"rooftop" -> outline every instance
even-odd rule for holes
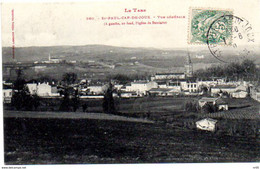
[[[236,90],[235,93],[240,92],[245,92],[248,93],[246,91],[242,90]]]
[[[201,122],[206,120],[207,121],[211,121],[209,122],[216,123],[217,121],[217,120],[210,118],[206,118],[198,121],[196,122]]]
[[[220,88],[224,89],[231,88],[236,88],[236,86],[234,85],[217,85],[214,87],[211,88]]]
[[[214,98],[208,97],[204,97],[199,100],[200,101],[213,102],[219,99],[220,98]]]
[[[153,92],[168,92],[172,90],[173,89],[161,88],[153,88],[148,91]]]
[[[184,75],[184,73],[157,73],[154,75]]]
[[[130,83],[132,84],[146,84],[150,82],[145,80],[139,80],[141,81],[136,81]]]

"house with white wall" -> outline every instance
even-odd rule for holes
[[[126,87],[125,85],[126,89],[125,91],[131,92],[135,92],[139,95],[141,96],[142,95],[146,95],[149,90],[153,88],[158,88],[158,86],[157,82],[153,81],[147,81],[141,80],[143,81],[137,81],[131,82],[131,83],[126,85]]]
[[[251,98],[252,98],[257,101],[260,102],[260,86],[251,86],[250,89],[250,94]]]
[[[211,94],[213,95],[223,92],[228,92],[226,93],[230,94],[236,91],[237,86],[233,85],[217,85],[211,88]]]
[[[55,97],[59,96],[59,94],[56,89],[55,91],[52,86],[47,82],[48,83],[30,83],[26,84],[31,95],[37,94],[38,96],[43,97]]]
[[[168,79],[166,80],[179,79],[185,79],[186,77],[185,73],[156,73],[155,75],[151,77],[152,82],[153,81],[158,80],[164,80]]]
[[[107,87],[104,85],[90,85],[92,86],[88,86],[87,89],[89,94],[95,95],[99,95],[104,94],[105,90]]]
[[[228,104],[220,98],[204,97],[200,99],[199,98],[198,103],[201,108],[205,106],[207,104],[213,105],[214,106],[216,105],[219,111],[220,110],[228,110]]]
[[[197,82],[189,81],[182,81],[180,82],[181,86],[181,90],[184,91],[188,91],[190,93],[194,93],[198,92],[199,87]]]
[[[239,90],[234,91],[236,92],[231,93],[231,96],[234,98],[246,98],[248,96],[248,92],[247,91]]]
[[[51,89],[51,85],[50,85],[47,83],[39,83],[37,86],[37,95],[40,96],[44,96],[42,97],[47,96],[51,96],[52,94]]]
[[[4,89],[2,90],[3,92],[3,103],[11,103],[12,96],[13,94],[12,89]]]

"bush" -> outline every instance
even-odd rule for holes
[[[206,103],[201,109],[201,113],[206,113],[204,114],[213,113],[217,111],[217,105],[213,105],[213,104]]]
[[[193,112],[197,113],[199,109],[198,106],[198,104],[196,102],[188,101],[184,104],[184,110],[189,112]]]

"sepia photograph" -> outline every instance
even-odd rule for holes
[[[122,1],[53,2],[1,3],[2,87],[2,102],[3,160],[2,168],[10,166],[23,166],[60,165],[113,164],[173,164],[210,164],[226,163],[231,164],[248,163],[248,169],[259,169],[260,153],[260,0],[238,0],[219,1],[209,0],[190,1],[186,0],[162,1],[155,0],[145,1],[126,0]]]

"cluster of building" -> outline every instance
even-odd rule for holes
[[[60,96],[60,92],[59,94],[58,90],[57,86],[53,84],[49,84],[48,82],[44,83],[27,83],[26,86],[28,90],[28,92],[32,95],[36,95],[40,97],[47,97],[45,98],[54,97],[58,97]],[[14,92],[13,85],[12,83],[6,83],[4,80],[3,85],[3,102],[6,103],[11,103],[11,100]]]
[[[31,95],[35,95],[35,94],[39,96],[40,97],[56,97],[61,95],[59,94],[57,86],[53,85],[51,85],[47,82],[45,83],[28,83],[27,86],[29,91]]]
[[[120,93],[120,96],[124,98],[135,97],[140,97],[148,95],[161,96],[187,95],[202,95],[206,93],[211,95],[212,97],[219,96],[223,95],[235,98],[244,98],[253,92],[249,89],[255,87],[248,82],[242,81],[228,81],[224,78],[213,78],[205,80],[196,78],[193,78],[193,69],[190,58],[188,55],[187,62],[185,65],[185,72],[179,73],[158,73],[150,77],[150,80],[136,80],[132,82],[125,84],[126,85],[116,84],[114,85],[115,89]],[[255,90],[254,99],[259,100],[258,94],[256,94],[258,90]]]
[[[159,96],[194,95],[192,96],[202,95],[206,93],[212,97],[217,96],[226,96],[236,98],[244,98],[250,96],[254,99],[260,101],[260,88],[253,85],[248,82],[242,81],[234,81],[230,82],[223,78],[213,78],[205,80],[199,79],[193,77],[193,69],[190,57],[188,55],[187,60],[185,67],[185,71],[181,73],[157,73],[150,77],[149,80],[135,80],[126,84],[122,84],[119,82],[113,81],[114,92],[114,96],[124,98],[139,97],[143,97],[148,95]],[[103,83],[91,83],[83,79],[79,84],[73,84],[72,86],[79,91],[80,98],[103,98],[104,93],[108,85]],[[41,97],[61,97],[59,90],[59,86],[54,83],[50,84],[46,82],[44,83],[28,83],[27,86],[31,95],[36,94]],[[12,90],[12,84],[4,83],[3,95],[5,103],[10,103],[13,91]],[[61,61],[53,59],[49,55],[49,62],[55,63]]]
[[[149,81],[145,80],[138,81],[134,81],[125,85],[116,84],[114,86],[121,95],[121,97],[141,97],[146,95],[163,96],[186,95],[202,95],[206,93],[210,94],[211,96],[226,95],[230,97],[237,98],[244,98],[248,96],[250,91],[251,86],[249,82],[241,81],[227,82],[223,79],[219,78],[220,79],[205,80],[207,81],[197,79],[187,78],[179,79],[181,78],[173,79],[159,79],[156,77],[166,76],[161,74],[154,76],[153,80]],[[175,73],[168,75],[172,77]]]
[[[66,63],[64,62],[69,63],[76,63],[76,61],[75,60],[69,61],[64,60],[64,59],[52,57],[49,53],[48,60],[40,61],[35,61],[34,64],[38,64],[42,63],[47,64],[51,64]]]

